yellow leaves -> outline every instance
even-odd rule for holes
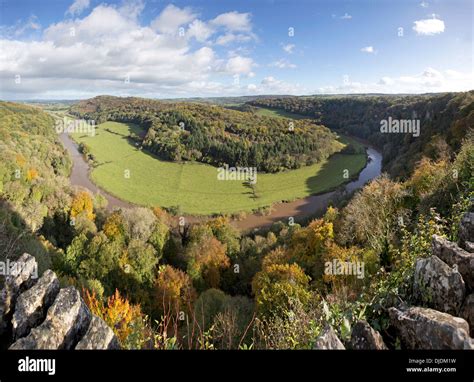
[[[123,219],[122,215],[118,212],[114,212],[109,216],[104,224],[103,229],[103,231],[107,237],[112,238],[116,238],[123,234]]]
[[[423,158],[418,164],[414,172],[409,180],[407,181],[407,185],[412,188],[416,195],[424,195],[429,193],[433,191],[438,187],[441,180],[445,175],[447,168],[447,163],[443,160],[437,162],[433,162],[426,158]]]
[[[142,313],[139,305],[131,305],[127,299],[121,296],[118,290],[103,303],[101,300],[96,297],[95,293],[91,293],[86,290],[84,299],[91,312],[101,318],[111,327],[121,343],[123,344],[132,332],[133,328],[133,323],[137,320],[142,318]]]
[[[96,215],[93,212],[93,200],[91,196],[88,192],[84,191],[80,191],[80,192],[76,194],[72,202],[71,207],[70,215],[74,218],[82,213],[86,216],[88,220],[93,221]]]
[[[299,265],[295,264],[271,264],[255,275],[252,284],[252,288],[259,313],[265,315],[279,315],[286,312],[291,306],[297,300],[304,305],[309,301],[311,295],[308,289],[310,279]]]

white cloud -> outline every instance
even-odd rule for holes
[[[205,42],[214,32],[215,31],[211,28],[205,23],[200,20],[196,19],[190,24],[187,33],[188,37],[194,37],[197,41],[201,42]]]
[[[423,8],[427,8],[429,5],[430,4],[424,1],[423,0],[420,4],[421,7]]]
[[[159,16],[154,19],[151,24],[151,27],[159,32],[164,33],[173,34],[178,32],[178,28],[185,24],[189,23],[195,19],[197,15],[193,12],[191,8],[187,7],[182,9],[170,4],[161,12]]]
[[[300,94],[307,93],[307,90],[297,84],[293,84],[277,79],[272,76],[267,76],[261,81],[259,85],[252,84],[256,87],[252,87],[252,92],[260,94]]]
[[[247,74],[251,73],[252,67],[254,64],[252,59],[247,57],[237,56],[230,58],[227,62],[225,67],[226,71],[232,74]]]
[[[8,38],[18,38],[24,35],[28,32],[40,31],[41,26],[36,15],[32,15],[25,21],[21,20],[21,19],[17,21],[14,25],[8,26],[0,26],[0,39],[3,35]]]
[[[373,47],[374,46],[367,46],[360,49],[361,52],[370,53],[375,53],[375,51]]]
[[[230,31],[243,32],[248,32],[252,29],[251,24],[250,17],[251,17],[250,13],[240,13],[235,11],[224,13],[219,15],[210,22],[213,26],[222,27]]]
[[[75,0],[71,5],[66,12],[66,14],[69,14],[73,16],[81,14],[82,12],[90,6],[90,0]]]
[[[222,52],[223,58],[214,50],[210,40],[215,33],[217,38],[230,33],[235,41],[253,40],[253,33],[251,28],[244,32],[233,32],[222,25],[211,24],[210,20],[200,20],[192,9],[169,6],[149,25],[141,25],[138,17],[143,10],[143,0],[128,0],[120,6],[102,4],[96,7],[86,16],[67,19],[49,26],[43,32],[41,38],[37,40],[0,37],[0,98],[17,99],[32,98],[85,98],[100,94],[133,95],[162,97],[230,94],[237,90],[228,85],[231,76],[237,74],[250,78],[256,75],[252,70],[256,65],[244,47],[240,46],[232,51]],[[228,27],[246,29],[243,24],[230,23]],[[176,33],[179,26],[185,27],[185,36]],[[21,75],[21,84],[15,84],[15,75]],[[124,81],[128,76],[131,82]]]
[[[347,13],[344,14],[344,15],[340,17],[340,18],[344,20],[348,20],[352,19],[352,15],[351,15]]]
[[[437,34],[444,32],[445,28],[444,21],[434,17],[431,19],[425,19],[419,20],[414,22],[413,30],[414,30],[420,35],[425,35],[429,36]]]
[[[285,59],[280,59],[278,60],[273,62],[268,66],[275,67],[276,67],[280,69],[286,69],[288,68],[293,69],[297,67],[295,64],[293,64],[287,60]]]
[[[287,44],[283,46],[283,49],[286,53],[291,54],[292,54],[295,47],[295,45],[293,44]]]
[[[390,94],[401,93],[424,93],[437,92],[460,91],[466,91],[474,89],[474,73],[464,73],[449,69],[443,71],[428,67],[423,72],[413,75],[405,75],[397,77],[384,76],[377,83],[348,82],[341,85],[330,85],[320,87],[317,91],[318,93],[333,94],[370,93],[386,93]]]
[[[244,34],[238,33],[239,34],[231,33],[225,33],[217,38],[216,43],[216,44],[221,45],[228,45],[232,43],[243,43],[248,42],[254,39],[253,35]]]

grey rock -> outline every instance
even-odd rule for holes
[[[474,293],[467,296],[461,309],[460,316],[468,322],[470,329],[470,336],[474,338]]]
[[[386,350],[388,349],[384,342],[380,333],[375,330],[365,321],[361,320],[356,323],[353,327],[351,336],[351,340],[350,344],[352,349],[359,350]]]
[[[60,290],[56,299],[53,304],[49,309],[45,320],[41,325],[31,330],[29,335],[20,339],[13,344],[9,349],[70,349],[74,347],[87,330],[91,320],[91,314],[81,297],[78,291],[72,287],[68,287]]]
[[[51,305],[56,297],[60,288],[58,279],[53,271],[47,270],[34,286],[24,292],[18,297],[12,321],[13,338],[17,339],[26,335],[30,332],[30,329],[40,324],[45,318],[48,309]]]
[[[404,346],[409,349],[423,349],[427,350],[436,349],[444,350],[449,349],[474,349],[474,342],[469,335],[469,328],[468,324],[464,319],[428,308],[416,307],[412,307],[401,310],[393,307],[389,309],[390,322],[396,329]]]
[[[460,246],[466,249],[466,242],[474,242],[474,212],[468,212],[463,215],[460,222],[459,233],[459,242]]]
[[[10,269],[14,272],[6,276],[4,286],[0,293],[0,335],[4,333],[8,326],[8,316],[13,312],[17,297],[24,290],[34,284],[38,275],[38,268],[35,258],[30,255],[25,253],[19,257],[19,259],[13,262],[14,266]]]
[[[432,247],[433,249],[432,253],[437,256],[446,263],[452,267],[457,266],[458,271],[460,272],[466,285],[470,290],[474,290],[474,253],[470,253],[461,248],[456,244],[451,242],[446,239],[436,235],[433,235]]]
[[[333,329],[330,325],[326,325],[321,333],[316,340],[314,347],[315,349],[326,350],[344,350],[345,348],[344,346],[337,336],[337,335]]]
[[[414,292],[415,296],[422,301],[423,305],[451,314],[457,315],[464,300],[466,289],[462,276],[457,270],[450,267],[436,256],[432,256],[429,258],[424,258],[416,260],[414,279]]]
[[[84,336],[79,342],[75,348],[77,350],[88,350],[97,349],[101,350],[110,349],[120,349],[119,341],[110,327],[100,318],[96,316],[93,316],[91,322],[87,331]]]
[[[465,241],[464,244],[464,248],[467,252],[472,253],[474,253],[474,242],[469,241]]]

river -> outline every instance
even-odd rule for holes
[[[274,204],[272,211],[269,215],[249,214],[239,221],[233,221],[233,225],[241,231],[252,231],[261,228],[265,228],[278,221],[289,222],[289,218],[293,217],[295,222],[305,218],[323,213],[328,206],[338,193],[345,191],[349,193],[364,186],[367,182],[381,174],[382,160],[382,155],[379,151],[369,145],[367,148],[368,161],[366,167],[359,173],[358,178],[338,187],[336,190],[295,200],[291,202]],[[70,176],[70,181],[73,186],[78,186],[83,187],[89,190],[94,194],[99,193],[107,199],[108,203],[107,210],[113,210],[117,208],[123,208],[134,207],[135,205],[117,198],[98,187],[89,178],[90,167],[78,149],[77,145],[65,132],[60,135],[60,140],[71,156],[73,163],[73,167]],[[203,219],[193,217],[185,217],[188,222],[198,221]]]

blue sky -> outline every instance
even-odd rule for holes
[[[263,94],[380,93],[415,93],[470,90],[474,88],[472,35],[473,6],[470,0],[389,0],[373,1],[267,0],[183,1],[139,0],[102,1],[98,0],[0,0],[0,99],[87,98],[99,94],[132,95],[161,98],[205,96],[225,96]]]

